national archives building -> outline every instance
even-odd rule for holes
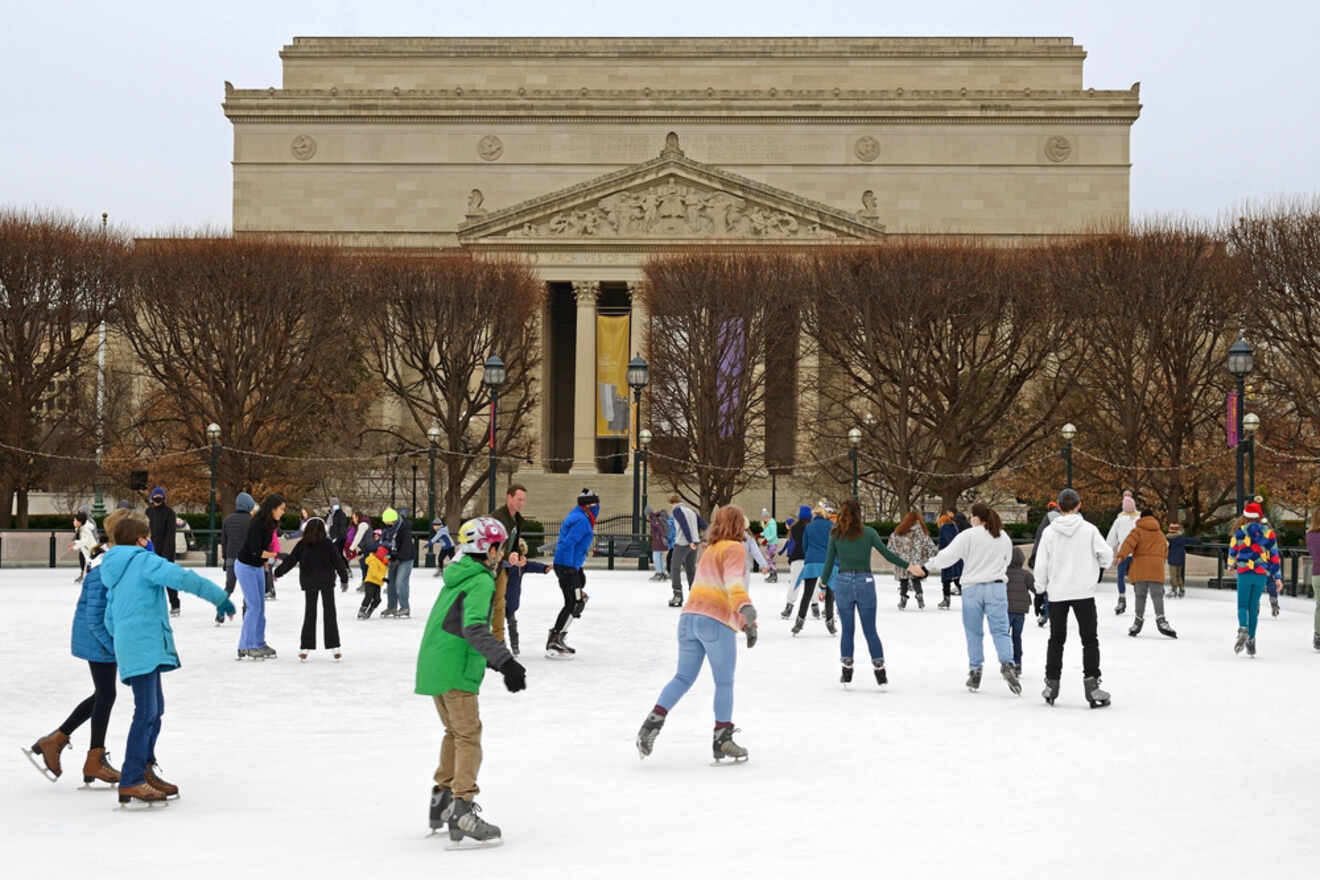
[[[532,488],[534,513],[566,509],[583,484],[615,497],[617,513],[631,489],[616,431],[601,432],[600,406],[610,409],[597,383],[598,329],[625,315],[629,351],[641,351],[647,318],[633,296],[648,257],[696,246],[801,247],[884,240],[895,236],[968,235],[1013,242],[1127,222],[1129,207],[1129,132],[1140,111],[1139,89],[1096,89],[1083,82],[1085,50],[1067,38],[296,38],[282,49],[283,83],[265,88],[225,88],[224,112],[233,125],[233,227],[236,235],[331,236],[353,247],[456,250],[524,257],[548,286],[543,328],[544,375],[574,379],[541,383],[537,460],[515,476]],[[768,493],[741,500],[751,510],[767,504]]]

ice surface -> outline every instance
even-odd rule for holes
[[[77,790],[89,727],[76,731],[57,785],[40,777],[16,750],[54,728],[92,688],[85,664],[69,655],[69,628],[78,591],[66,570],[0,570],[1,727],[8,757],[0,763],[0,861],[7,877],[277,877],[289,879],[461,876],[489,878],[704,877],[1310,877],[1317,862],[1314,810],[1320,777],[1314,742],[1320,725],[1320,656],[1311,651],[1312,603],[1285,597],[1282,617],[1272,620],[1264,601],[1257,660],[1231,653],[1236,624],[1233,594],[1195,589],[1168,607],[1177,642],[1156,635],[1152,618],[1138,640],[1125,635],[1132,616],[1114,617],[1112,583],[1100,597],[1104,684],[1115,705],[1090,711],[1082,698],[1079,645],[1073,630],[1059,704],[1049,709],[1040,699],[1046,633],[1027,621],[1023,697],[1012,697],[994,667],[977,695],[965,691],[966,657],[959,608],[898,611],[892,581],[882,577],[880,626],[891,684],[885,693],[875,687],[859,640],[857,680],[850,692],[838,685],[838,645],[815,620],[795,639],[780,619],[785,585],[752,584],[763,625],[760,645],[739,655],[735,719],[752,761],[736,768],[711,769],[712,686],[707,673],[671,714],[651,759],[638,761],[633,737],[674,667],[676,611],[665,606],[670,590],[637,572],[588,572],[591,603],[568,637],[579,653],[573,661],[547,661],[540,652],[560,595],[551,576],[528,576],[520,619],[529,690],[512,696],[492,672],[482,695],[485,761],[480,776],[484,816],[504,829],[506,846],[478,853],[447,852],[443,838],[427,839],[427,805],[442,730],[429,699],[412,694],[416,646],[439,581],[416,572],[411,621],[356,621],[357,592],[338,595],[345,659],[337,665],[324,650],[302,665],[296,656],[303,601],[294,576],[280,581],[280,600],[268,604],[269,640],[281,658],[261,664],[234,660],[238,625],[214,628],[210,607],[188,595],[174,625],[184,667],[164,677],[166,708],[158,758],[184,796],[165,810],[121,815],[112,793]],[[131,693],[121,687],[107,745],[119,766],[132,710]]]

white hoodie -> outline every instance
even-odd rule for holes
[[[927,569],[945,569],[962,561],[964,565],[961,581],[965,586],[1007,580],[1006,572],[1012,557],[1012,540],[1005,532],[1001,532],[998,538],[993,538],[984,526],[978,525],[960,532],[949,545],[924,564]]]
[[[1121,512],[1114,521],[1105,540],[1113,551],[1117,551],[1135,527],[1139,516],[1136,512],[1129,513]]]
[[[1037,553],[1034,571],[1038,591],[1048,593],[1049,602],[1057,602],[1093,598],[1101,569],[1109,566],[1113,560],[1114,552],[1101,536],[1098,530],[1078,513],[1061,515],[1044,531]]]

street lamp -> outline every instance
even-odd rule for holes
[[[210,492],[208,514],[209,547],[208,556],[208,566],[212,567],[216,566],[216,477],[220,448],[221,427],[216,423],[212,422],[207,426],[206,435],[211,445],[210,468]]]
[[[1245,429],[1242,409],[1245,397],[1245,379],[1254,369],[1254,352],[1241,333],[1229,350],[1227,360],[1228,372],[1236,379],[1237,395],[1235,410],[1236,423],[1236,513],[1241,513],[1245,503],[1244,474],[1244,449],[1241,441]]]
[[[852,496],[855,500],[859,498],[859,487],[858,454],[863,434],[859,428],[853,427],[848,432],[848,441],[851,447],[849,453],[852,469]]]
[[[642,391],[649,382],[649,368],[645,360],[637,354],[629,363],[627,369],[627,382],[634,394],[634,413],[633,424],[636,428],[640,423],[640,404]],[[634,536],[640,535],[640,491],[639,487],[641,447],[639,434],[634,433],[638,440],[634,446],[633,477],[632,532]]]
[[[1065,441],[1065,447],[1063,452],[1063,456],[1065,460],[1065,484],[1066,488],[1072,488],[1072,442],[1077,433],[1077,428],[1070,422],[1064,425],[1061,429],[1061,434]]]
[[[641,447],[642,475],[642,494],[645,498],[647,494],[649,461],[649,447],[653,438],[652,432],[648,429],[642,429],[638,435],[638,440]]]
[[[1255,477],[1254,450],[1255,434],[1260,426],[1260,418],[1254,413],[1247,413],[1242,420],[1246,443],[1246,453],[1248,461],[1248,482],[1247,495],[1255,496]]]
[[[437,448],[441,435],[441,431],[438,425],[434,425],[426,432],[429,443],[428,455],[429,461],[428,492],[428,519],[433,522],[436,516],[435,497],[435,472]],[[434,563],[433,545],[428,543],[426,566],[431,567]]]
[[[505,381],[507,375],[505,365],[499,356],[492,354],[483,365],[483,383],[489,390],[491,398],[489,445],[489,511],[494,512],[496,508],[496,431],[498,391]]]

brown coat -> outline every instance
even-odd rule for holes
[[[1168,553],[1168,541],[1164,534],[1159,521],[1154,517],[1147,516],[1139,518],[1135,527],[1126,539],[1115,557],[1114,565],[1132,555],[1132,563],[1127,575],[1128,580],[1134,582],[1154,582],[1163,584],[1165,579],[1165,563]]]

